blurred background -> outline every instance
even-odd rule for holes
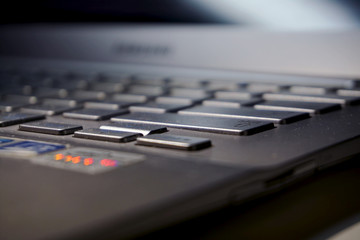
[[[20,0],[13,0],[2,5],[0,12],[4,16],[1,21],[5,23],[73,22],[112,22],[135,23],[200,24],[236,24],[244,27],[289,30],[331,30],[360,28],[360,0],[274,0],[270,1],[266,0],[167,0],[34,0],[30,1]]]

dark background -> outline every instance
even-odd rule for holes
[[[219,10],[208,8],[206,6],[199,4],[200,1],[190,0],[31,0],[12,0],[2,4],[0,10],[2,23],[12,23],[67,22],[124,22],[147,23],[192,23],[215,24],[246,24],[246,16],[242,22],[241,18],[233,19]],[[329,0],[328,2],[332,4],[338,4],[347,9],[349,15],[353,15],[354,19],[360,22],[360,1],[356,0]],[[264,6],[259,8],[259,14],[267,9],[266,3],[271,5],[271,1],[264,1]],[[286,9],[283,11],[293,11],[293,9]],[[313,7],[309,4],[309,8]],[[201,1],[203,3],[207,1]]]

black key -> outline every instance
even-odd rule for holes
[[[38,102],[38,98],[35,96],[18,95],[12,94],[10,94],[5,96],[5,100],[11,102],[19,102],[31,104],[34,104]]]
[[[286,111],[307,112],[307,113],[316,114],[324,113],[332,111],[339,109],[341,109],[341,105],[337,104],[329,103],[305,102],[297,102],[289,101],[291,102],[283,101],[268,101],[266,102],[257,104],[253,107],[256,109],[265,110]]]
[[[113,142],[127,142],[135,140],[138,136],[139,137],[143,135],[139,133],[126,132],[116,131],[106,130],[93,128],[91,129],[87,129],[80,131],[78,131],[74,133],[74,137],[81,138],[96,140],[106,141]]]
[[[360,97],[360,89],[338,89],[336,93],[341,96],[345,96]]]
[[[141,137],[137,138],[137,144],[149,146],[169,148],[184,150],[197,150],[212,146],[211,145],[211,141],[209,139],[203,138],[185,136],[161,134],[161,135],[157,134],[155,135],[150,135],[145,137]]]
[[[253,92],[263,93],[266,92],[277,92],[282,91],[288,88],[287,86],[281,85],[272,84],[264,83],[249,83],[246,88],[248,91]]]
[[[324,95],[307,95],[299,94],[277,93],[266,93],[262,96],[265,100],[284,101],[288,101],[309,102],[314,102],[331,103],[335,103],[345,105],[355,104],[360,102],[360,97],[344,96],[335,95],[330,94]]]
[[[153,134],[166,132],[167,128],[163,126],[159,126],[150,124],[146,124],[127,122],[118,122],[120,123],[109,125],[104,125],[100,127],[100,129],[107,130],[118,131],[131,132],[140,133],[145,136],[149,134]]]
[[[144,103],[148,101],[153,98],[153,96],[149,96],[145,94],[125,94],[121,93],[123,94],[115,94],[112,96],[112,100],[117,101],[125,102],[136,103]]]
[[[172,112],[176,112],[182,109],[190,107],[192,105],[184,104],[181,105],[177,104],[168,104],[152,103],[153,102],[142,105],[132,106],[129,107],[130,112],[140,112],[159,113]]]
[[[66,135],[74,133],[74,132],[82,129],[82,126],[78,125],[66,124],[62,123],[48,122],[43,121],[41,122],[28,123],[19,125],[19,130],[24,131],[34,132],[47,134],[58,135]]]
[[[200,78],[196,78],[178,77],[173,77],[169,80],[168,85],[172,87],[189,88],[201,88],[205,86],[208,82],[209,81],[198,79]]]
[[[111,110],[115,110],[128,107],[133,104],[129,102],[110,101],[102,102],[98,102],[92,101],[90,102],[85,102],[84,107],[87,108],[105,109]]]
[[[63,113],[63,112],[75,110],[81,108],[79,107],[74,107],[63,105],[29,105],[31,106],[21,108],[21,112],[37,114],[44,114],[49,116],[56,115]]]
[[[171,113],[158,114],[144,113],[135,113],[127,115],[119,117],[115,117],[110,120],[117,122],[125,123],[125,122],[157,125],[161,125],[169,127],[188,129],[192,130],[210,132],[227,134],[240,135],[248,135],[270,129],[274,127],[273,123],[261,121],[256,121],[239,119],[223,118],[213,117],[191,116],[180,115]]]
[[[244,90],[240,90],[238,91],[219,91],[215,92],[215,98],[220,99],[233,100],[237,100],[252,99],[258,97],[259,97],[263,94],[254,92],[249,92]]]
[[[188,109],[179,111],[178,113],[184,115],[206,116],[234,118],[242,119],[246,119],[266,121],[270,121],[274,123],[284,124],[293,122],[304,119],[309,117],[309,114],[305,113],[294,112],[282,111],[276,111],[258,110],[251,108],[241,108],[237,109],[233,108],[223,108],[215,107],[199,106]]]
[[[190,96],[186,97],[182,97],[164,96],[160,96],[162,97],[158,97],[154,100],[158,103],[165,104],[186,104],[191,105],[197,103],[199,103],[204,100],[210,98],[208,97]]]
[[[125,86],[124,85],[120,83],[104,82],[96,82],[91,84],[90,87],[91,90],[99,91],[103,91],[109,93],[113,93],[122,92],[125,88]]]
[[[140,85],[130,85],[128,88],[128,93],[137,94],[143,94],[149,96],[157,96],[162,95],[166,93],[166,89],[164,87],[160,86],[142,85],[138,84]]]
[[[46,98],[50,97],[59,98],[57,97],[62,98],[67,97],[68,93],[69,92],[65,89],[57,88],[43,87],[39,87],[34,90],[33,94],[39,98]]]
[[[90,109],[81,109],[76,111],[68,112],[64,112],[63,115],[64,117],[71,118],[87,120],[94,120],[96,121],[110,119],[110,118],[118,115],[125,114],[129,112],[127,109],[112,110],[104,109],[94,109],[88,108]]]
[[[133,77],[133,82],[137,84],[149,85],[162,86],[167,83],[167,79],[161,76],[151,75],[137,75]]]
[[[105,99],[106,95],[107,94],[103,91],[99,91],[83,90],[77,90],[70,93],[72,94],[68,97],[81,100],[101,100]]]
[[[67,98],[63,99],[55,98],[47,98],[42,101],[43,105],[48,105],[67,106],[74,107],[79,105],[84,101],[80,101],[75,99]]]
[[[331,93],[335,92],[335,88],[318,87],[302,86],[291,86],[289,90],[290,92],[298,94],[302,94],[317,95],[322,95]]]
[[[0,127],[2,127],[19,124],[22,123],[31,121],[40,120],[45,118],[45,115],[36,114],[20,113],[2,113],[4,114],[0,114]]]
[[[219,107],[238,108],[245,106],[252,106],[264,100],[258,98],[256,99],[242,100],[234,100],[216,99],[206,100],[201,103],[205,106]]]
[[[10,112],[20,109],[22,107],[29,105],[28,103],[20,102],[0,102],[0,110],[3,112]]]
[[[169,93],[171,96],[180,97],[207,97],[211,96],[212,91],[208,90],[207,90],[204,88],[183,88],[177,87],[179,88],[171,88],[169,89]]]

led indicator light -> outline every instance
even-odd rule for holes
[[[72,163],[76,164],[80,163],[81,159],[81,157],[79,156],[75,157],[72,158]]]
[[[67,155],[65,161],[67,162],[71,162],[72,160],[72,156],[71,155]]]
[[[110,159],[102,159],[100,162],[102,166],[109,167],[115,167],[117,164],[118,163],[114,160]]]
[[[85,158],[84,161],[83,165],[84,164],[86,166],[92,165],[94,161],[93,158]]]
[[[54,157],[55,160],[60,161],[58,160],[63,160],[65,156],[62,154],[56,154]]]

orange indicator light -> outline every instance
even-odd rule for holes
[[[72,156],[71,155],[67,155],[65,161],[67,162],[71,162],[72,160]]]
[[[93,158],[85,158],[84,160],[84,164],[85,166],[89,166],[89,165],[93,164],[93,160],[94,162]]]
[[[75,157],[72,158],[72,163],[76,164],[80,162],[81,161],[81,157],[79,156]]]
[[[59,160],[63,160],[65,156],[62,154],[56,154],[54,157],[54,159],[58,161]]]
[[[109,159],[102,159],[100,162],[102,166],[109,167],[115,167],[117,163],[115,160]]]

